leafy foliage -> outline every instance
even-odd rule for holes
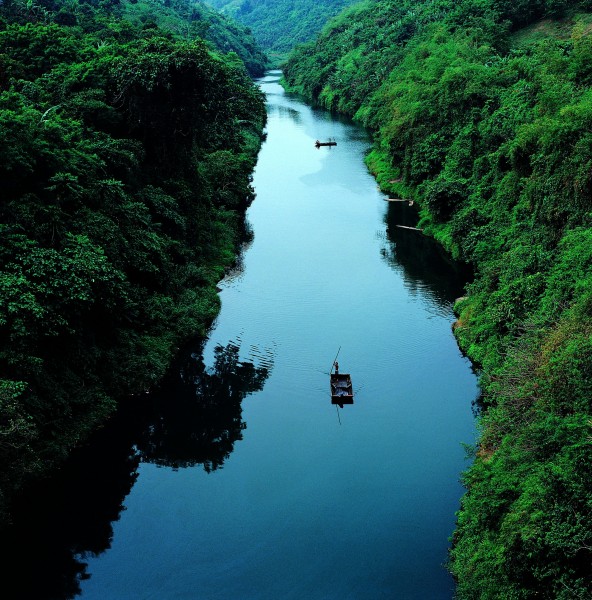
[[[592,46],[590,2],[417,2],[378,0],[350,8],[328,24],[316,41],[294,51],[284,71],[287,86],[328,108],[348,113],[376,131],[376,145],[367,162],[386,192],[414,199],[421,207],[420,227],[443,243],[457,257],[475,265],[476,278],[457,305],[459,317],[454,330],[461,345],[482,370],[483,404],[480,445],[473,465],[465,475],[466,488],[451,554],[450,568],[458,581],[458,598],[574,598],[592,595],[592,579],[589,567],[592,550],[591,420],[592,416],[592,258],[590,252],[592,224],[591,182]]]
[[[343,8],[354,3],[357,0],[324,0],[320,2],[309,0],[208,0],[209,4],[242,23],[250,29],[258,43],[267,50],[286,53],[297,44],[309,41],[320,31],[328,19],[334,16]]]
[[[239,24],[236,20],[227,17],[198,0],[139,0],[135,2],[123,2],[122,7],[122,17],[136,24],[141,24],[144,28],[156,26],[162,30],[187,39],[198,36],[212,43],[223,53],[235,52],[253,76],[262,76],[267,59],[249,29]]]
[[[117,398],[149,389],[163,374],[180,342],[190,336],[205,334],[220,305],[214,286],[234,259],[244,210],[254,196],[249,182],[265,119],[263,99],[236,53],[221,55],[199,37],[182,37],[154,22],[183,15],[151,5],[150,27],[136,5],[131,21],[123,17],[130,7],[126,2],[97,7],[81,2],[73,12],[63,3],[28,4],[5,2],[0,23],[0,61],[4,67],[0,89],[0,175],[3,185],[0,215],[0,443],[2,456],[0,508],[4,510],[14,488],[51,467],[112,412]],[[224,170],[228,177],[217,180],[208,171]]]

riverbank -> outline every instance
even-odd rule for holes
[[[1,8],[0,53],[13,57],[0,82],[0,148],[4,194],[0,212],[2,270],[0,274],[0,425],[2,461],[0,472],[0,519],[7,521],[12,498],[28,481],[45,476],[112,413],[121,399],[150,390],[163,376],[181,342],[198,334],[204,335],[220,308],[215,286],[236,258],[245,210],[253,198],[250,178],[262,138],[265,114],[262,96],[235,55],[225,57],[201,40],[185,41],[160,28],[127,23],[124,36],[113,31],[119,21],[106,7],[89,10],[81,23],[62,24],[60,17],[48,12],[43,19],[24,19],[7,7]],[[110,41],[97,44],[102,35]]]
[[[371,142],[367,132],[349,121],[313,109],[281,90],[278,72],[259,81],[267,95],[268,126],[252,181],[257,197],[246,213],[252,236],[236,268],[219,284],[222,307],[204,347],[188,348],[161,387],[141,400],[150,408],[145,421],[126,424],[107,441],[113,453],[98,445],[56,484],[60,506],[80,506],[73,514],[34,521],[42,552],[13,554],[19,587],[47,581],[79,587],[84,599],[193,596],[274,600],[278,598],[341,598],[353,596],[452,599],[455,583],[443,567],[462,489],[457,477],[466,464],[463,442],[472,443],[475,434],[471,403],[477,394],[476,377],[451,336],[452,306],[466,282],[464,270],[441,256],[440,247],[432,240],[395,226],[406,222],[408,206],[385,202],[362,159]],[[354,403],[341,409],[331,404],[328,369],[340,345],[339,364],[353,375]],[[316,149],[314,139],[336,137],[337,147]],[[100,495],[91,473],[100,464]]]
[[[459,517],[450,567],[459,581],[458,597],[569,597],[591,595],[592,583],[588,569],[592,524],[586,507],[592,497],[588,474],[591,461],[588,424],[592,411],[591,279],[589,178],[585,166],[591,161],[589,126],[590,96],[588,14],[568,12],[548,16],[541,7],[525,14],[508,2],[485,14],[472,2],[463,3],[453,12],[435,16],[431,5],[418,6],[381,28],[375,24],[391,12],[390,4],[378,1],[363,9],[343,14],[327,27],[316,43],[298,50],[286,64],[285,75],[291,87],[315,103],[351,114],[376,132],[376,147],[368,162],[386,190],[421,206],[420,228],[443,244],[454,256],[475,265],[476,275],[465,300],[456,304],[462,326],[454,328],[459,344],[480,367],[485,413],[481,419],[482,434],[474,465],[465,475],[466,494]]]

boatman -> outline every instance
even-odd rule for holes
[[[337,361],[335,361],[334,365],[335,369],[335,373],[338,374],[339,372],[339,365]]]

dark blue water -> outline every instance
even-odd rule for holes
[[[465,274],[418,232],[396,228],[397,223],[414,223],[410,207],[386,202],[362,162],[370,143],[365,130],[288,97],[278,83],[279,72],[260,81],[269,106],[268,138],[261,151],[254,179],[257,198],[247,214],[254,238],[245,247],[240,266],[221,283],[222,310],[205,347],[188,348],[159,394],[150,399],[152,414],[128,429],[128,442],[101,440],[93,457],[79,458],[75,491],[60,491],[55,501],[62,515],[43,543],[45,574],[31,551],[28,565],[65,599],[80,593],[85,600],[192,599],[451,599],[454,585],[443,566],[462,490],[458,476],[467,466],[462,444],[475,441],[471,403],[477,393],[476,377],[451,336],[453,298],[462,294]],[[328,372],[338,349],[341,371],[351,372],[356,395],[354,404],[340,409],[330,403]],[[314,140],[336,138],[337,147],[315,149]],[[62,536],[56,561],[49,541]]]

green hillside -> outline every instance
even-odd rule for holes
[[[349,114],[376,131],[376,144],[367,161],[386,193],[414,199],[421,207],[419,227],[442,242],[455,257],[473,264],[477,276],[457,306],[459,316],[454,329],[460,344],[480,369],[483,394],[480,422],[481,438],[473,466],[463,475],[466,488],[450,558],[450,568],[458,581],[458,598],[589,598],[592,592],[592,187],[592,2],[477,0],[416,2],[373,0],[346,10],[326,26],[317,40],[295,51],[285,68],[287,86],[323,106]]]
[[[191,31],[176,33],[171,25],[183,22],[183,14],[160,10],[154,2],[146,14],[127,2],[70,4],[62,1],[40,3],[5,1],[0,8],[0,329],[0,520],[4,518],[13,493],[31,478],[43,476],[110,414],[120,398],[146,391],[161,378],[180,344],[189,337],[204,335],[220,307],[215,285],[233,262],[243,230],[243,212],[253,197],[250,179],[265,122],[264,101],[236,53],[222,54],[192,33],[203,21],[186,21]],[[221,20],[207,29],[218,38],[235,35],[223,31]]]
[[[346,6],[353,4],[357,0],[291,0],[208,0],[209,4],[243,24],[249,27],[258,43],[267,50],[283,53],[290,51],[295,45],[311,40],[322,28],[328,19],[336,15]]]
[[[266,62],[266,57],[251,33],[246,27],[227,17],[198,0],[138,0],[134,2],[126,1],[121,3],[121,10],[116,12],[124,19],[144,27],[156,26],[162,30],[186,39],[198,36],[210,42],[223,53],[236,52],[252,75],[259,76],[263,74]]]

